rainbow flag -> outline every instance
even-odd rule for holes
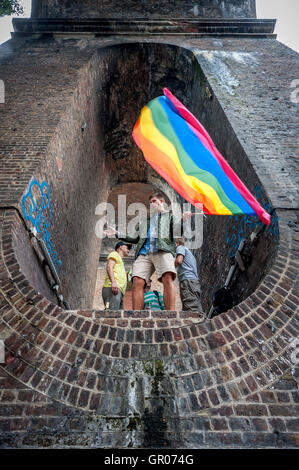
[[[133,136],[136,143],[142,151],[146,160],[183,198],[197,207],[203,208],[204,213],[216,215],[232,215],[247,214],[259,217],[264,224],[269,225],[271,221],[271,217],[258,202],[238,177],[218,150],[206,130],[188,110],[168,89],[163,88],[164,95],[153,100],[143,107],[139,118],[134,127]]]

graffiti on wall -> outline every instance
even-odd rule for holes
[[[233,258],[235,255],[242,239],[246,238],[249,232],[253,231],[257,225],[263,225],[260,219],[256,216],[247,215],[245,216],[230,216],[227,221],[226,228],[226,234],[227,250],[229,257]],[[254,189],[253,193],[264,209],[270,214],[272,210],[271,204],[263,200],[263,195],[262,188],[257,184]],[[279,231],[278,218],[275,210],[271,218],[271,224],[268,230],[273,236],[275,243],[277,243],[279,238]]]
[[[49,230],[52,218],[52,207],[50,201],[50,192],[48,184],[45,181],[40,184],[37,180],[32,180],[27,194],[22,198],[22,208],[23,214],[26,220],[31,222],[31,223],[35,228],[37,232],[43,239],[47,247],[49,254],[56,269],[60,270],[62,263],[60,259],[59,259],[53,243],[51,239],[51,234]]]

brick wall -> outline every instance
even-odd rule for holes
[[[62,264],[60,271],[62,293],[73,308],[84,301],[86,307],[92,308],[92,297],[94,292],[97,261],[99,256],[101,239],[97,238],[95,232],[97,218],[95,212],[97,205],[107,198],[108,170],[105,162],[102,144],[103,140],[99,126],[99,115],[101,111],[101,104],[98,98],[101,69],[90,64],[81,70],[79,86],[74,91],[73,97],[66,108],[65,113],[47,150],[43,164],[36,174],[37,181],[46,181],[50,184],[51,200],[53,215],[51,225],[51,235]],[[56,106],[53,100],[51,106]]]
[[[97,263],[100,250],[100,241],[94,233],[98,218],[95,213],[96,205],[106,200],[110,186],[129,181],[147,181],[148,166],[133,141],[131,131],[143,103],[149,100],[148,93],[159,93],[165,76],[172,87],[187,90],[182,77],[191,63],[180,50],[175,55],[172,48],[167,48],[164,53],[158,46],[154,53],[159,61],[166,61],[169,67],[164,69],[162,74],[151,65],[153,79],[149,82],[153,90],[143,87],[148,71],[150,52],[147,47],[131,45],[126,48],[117,45],[112,55],[108,49],[96,53],[90,62],[91,50],[83,52],[72,43],[57,45],[44,54],[44,42],[29,42],[22,46],[22,54],[18,54],[19,44],[17,40],[13,44],[16,56],[15,62],[5,57],[5,48],[1,75],[6,83],[6,103],[1,105],[3,112],[1,146],[3,154],[7,156],[2,165],[1,204],[7,206],[16,203],[22,212],[22,199],[27,193],[33,178],[40,183],[46,182],[49,187],[52,210],[52,218],[49,230],[51,240],[61,264],[59,272],[61,280],[61,292],[72,307],[83,304],[91,307],[95,286]],[[9,123],[14,117],[17,108],[24,119],[15,119],[13,129]],[[34,57],[29,68],[26,61],[27,55]],[[21,74],[14,74],[13,67],[25,71]],[[39,135],[36,139],[32,134],[32,128]],[[34,104],[30,106],[33,92],[35,97]],[[127,86],[135,81],[134,88]],[[43,62],[43,69],[37,66]],[[174,72],[169,74],[170,67]],[[126,100],[118,99],[126,96]],[[135,66],[140,63],[142,67]]]
[[[44,269],[39,257],[35,253],[31,243],[29,234],[23,224],[21,219],[19,219],[16,224],[14,233],[13,234],[13,251],[15,256],[19,263],[21,271],[30,284],[35,286],[36,290],[54,303],[57,303],[57,297],[51,289],[45,273]]]
[[[298,291],[296,283],[299,262],[294,258],[298,248],[298,234],[289,225],[294,213],[279,212],[282,240],[273,268],[255,293],[235,308],[208,322],[199,323],[197,313],[189,314],[182,312],[142,312],[64,311],[47,300],[33,289],[23,275],[16,260],[11,257],[12,235],[17,219],[15,212],[7,211],[2,215],[0,276],[1,298],[0,308],[1,318],[0,335],[5,339],[6,361],[0,368],[1,403],[0,410],[0,444],[2,448],[29,447],[127,447],[130,441],[133,447],[227,448],[294,448],[298,446],[298,370],[293,353],[297,351],[293,345],[298,336]],[[154,434],[151,424],[155,420]]]
[[[235,171],[241,177],[240,171],[243,159],[246,172],[243,176],[243,180],[249,186],[256,181],[257,176],[254,172],[250,172],[247,156],[244,153],[225,115],[222,114],[222,109],[216,97],[211,95],[211,89],[206,77],[201,68],[197,69],[197,79],[195,83],[194,95],[196,99],[192,100],[194,114],[200,116],[200,120],[207,130],[211,131],[217,147],[223,154]],[[203,244],[201,252],[201,262],[199,263],[200,275],[201,280],[204,287],[202,300],[204,309],[208,311],[211,306],[213,293],[223,287],[230,268],[233,262],[228,255],[227,238],[232,236],[232,225],[227,216],[222,217],[209,217],[204,219],[204,223]],[[228,225],[228,232],[226,229]]]
[[[1,173],[1,205],[17,204],[22,212],[22,196],[26,195],[33,178],[40,183],[46,181],[50,189],[52,212],[52,219],[49,231],[53,245],[61,262],[60,274],[62,295],[73,305],[79,305],[79,299],[85,298],[89,307],[94,292],[99,242],[95,235],[95,207],[106,195],[105,178],[101,179],[106,170],[101,157],[101,140],[99,130],[96,129],[99,112],[96,108],[100,103],[90,95],[99,91],[92,84],[100,70],[90,73],[84,68],[88,62],[88,56],[79,53],[76,57],[59,56],[57,47],[42,59],[36,56],[44,53],[43,43],[31,45],[20,57],[16,52],[16,60],[13,65],[9,58],[4,67],[5,71],[2,76],[6,84],[5,104],[1,105],[2,116],[1,151],[5,158]],[[26,58],[28,54],[34,58],[28,68]],[[24,73],[14,74],[11,67],[16,67]],[[31,251],[33,272],[35,254]],[[83,131],[82,126],[87,120],[89,125]],[[13,127],[8,123],[13,121]]]
[[[1,404],[0,423],[2,447],[127,447],[129,443],[135,447],[298,447],[298,369],[294,355],[298,333],[298,222],[296,200],[295,157],[298,107],[290,101],[290,84],[297,72],[297,54],[273,40],[188,38],[177,41],[195,54],[167,45],[123,45],[102,49],[103,44],[112,44],[113,39],[75,40],[43,39],[11,42],[1,48],[1,75],[6,82],[7,100],[1,107],[1,148],[5,158],[1,159],[0,334],[5,341],[6,363],[1,365]],[[141,155],[130,151],[128,130],[123,135],[129,171],[123,173],[117,148],[106,147],[107,159],[100,159],[106,129],[112,136],[132,126],[142,103],[161,93],[163,83],[189,106],[203,105],[197,112],[220,149],[252,188],[255,174],[264,196],[276,210],[279,226],[279,239],[275,240],[275,233],[266,234],[257,250],[258,257],[266,255],[262,267],[255,258],[252,268],[255,285],[250,285],[254,291],[231,310],[209,321],[200,322],[197,314],[182,312],[104,312],[97,310],[64,311],[38,292],[28,259],[22,252],[24,244],[18,212],[6,206],[20,203],[32,177],[48,177],[54,209],[53,241],[64,261],[70,260],[69,293],[73,287],[73,299],[94,286],[98,256],[91,262],[96,240],[88,242],[76,265],[77,242],[95,230],[74,219],[85,216],[91,222],[97,196],[103,189],[103,199],[116,182],[129,182],[130,171],[137,182],[148,177]],[[224,242],[211,247],[211,260],[222,260],[217,267],[220,276],[230,259],[223,229],[216,227],[207,234]],[[119,101],[119,96],[136,106],[125,115],[125,101]],[[85,198],[84,185],[90,189],[90,210]],[[208,98],[197,96],[200,82]],[[96,192],[96,176],[102,171],[102,179]],[[87,268],[93,265],[93,279],[87,277]],[[207,284],[212,293],[208,270],[204,268]],[[82,135],[82,119],[87,117],[87,125]],[[154,421],[159,433],[150,432]],[[215,265],[210,265],[210,276],[214,275]],[[105,187],[107,173],[111,178]],[[227,258],[220,258],[225,251]]]
[[[236,41],[232,52],[228,43],[225,49],[212,51],[209,46],[203,45],[203,50],[194,49],[201,66],[196,94],[198,100],[194,107],[194,111],[209,132],[216,145],[242,180],[269,212],[276,207],[297,207],[295,201],[295,184],[291,181],[286,185],[291,171],[295,171],[296,139],[296,104],[291,103],[289,89],[292,79],[296,75],[295,52],[274,41],[261,41],[250,42]],[[204,229],[204,243],[202,254],[201,272],[207,292],[207,297],[203,301],[205,308],[211,301],[212,293],[223,285],[233,260],[229,255],[234,237],[238,240],[249,236],[252,229],[249,218],[245,223],[243,218],[214,217],[207,220]],[[238,272],[238,277],[233,280],[233,288],[236,303],[240,298],[240,293],[245,296],[252,292],[270,266],[277,248],[278,232],[277,215],[274,211],[271,226],[260,236],[256,245],[252,247],[251,260],[244,275]],[[207,261],[211,262],[211,256],[215,271],[205,271]],[[275,134],[261,132],[266,123]],[[284,60],[289,61],[288,72],[285,71]],[[217,46],[225,45],[222,41],[214,41]],[[273,255],[265,256],[266,252]],[[279,84],[276,78],[279,74]]]

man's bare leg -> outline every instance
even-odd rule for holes
[[[144,307],[144,290],[145,280],[137,276],[133,276],[133,287],[132,298],[133,310],[142,310]]]
[[[167,310],[174,310],[175,308],[175,293],[173,277],[173,273],[169,272],[165,272],[162,277],[163,289],[163,298],[166,311]]]

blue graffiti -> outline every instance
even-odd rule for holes
[[[51,235],[48,229],[50,226],[52,219],[52,208],[50,202],[50,192],[48,184],[44,182],[40,184],[37,180],[32,180],[28,192],[22,199],[22,211],[26,221],[30,221],[35,228],[38,234],[40,234],[45,242],[49,253],[54,265],[57,269],[61,268],[62,263],[57,254],[53,243],[51,239]]]
[[[241,240],[247,237],[249,232],[254,230],[256,226],[260,225],[262,226],[263,224],[260,219],[256,216],[247,215],[243,216],[229,216],[226,226],[226,234],[227,250],[229,257],[233,258],[235,255],[240,244]],[[269,231],[273,236],[275,243],[277,243],[279,238],[279,229],[278,218],[275,210],[271,218],[271,224],[269,228]],[[257,184],[254,189],[254,193],[256,198],[267,212],[270,213],[272,210],[271,204],[263,200],[263,195],[262,188]]]

